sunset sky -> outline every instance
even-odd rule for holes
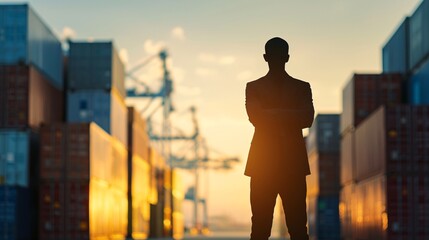
[[[309,82],[312,86],[315,109],[319,113],[341,112],[341,90],[353,72],[379,72],[381,68],[381,48],[405,16],[411,14],[421,0],[335,0],[313,1],[290,0],[252,1],[245,0],[145,1],[74,0],[70,1],[35,0],[29,2],[35,10],[61,38],[70,37],[77,40],[98,39],[113,39],[127,67],[131,67],[143,59],[156,53],[163,47],[167,48],[171,56],[170,65],[175,86],[174,103],[178,113],[182,113],[191,105],[197,106],[201,131],[211,147],[232,156],[239,156],[242,162],[231,171],[213,172],[209,174],[209,192],[210,215],[227,215],[239,222],[250,223],[249,179],[243,175],[246,158],[254,127],[248,121],[244,107],[244,91],[246,82],[256,79],[267,72],[267,66],[262,57],[265,42],[276,35],[286,39],[290,46],[290,61],[285,68],[291,75]],[[156,60],[139,73],[141,78],[155,89],[161,77],[160,64]],[[176,113],[174,125],[189,130],[189,115]],[[184,182],[191,183],[189,175]]]

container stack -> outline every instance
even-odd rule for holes
[[[146,123],[137,111],[132,107],[128,107],[128,173],[129,171],[128,180],[128,237],[134,239],[145,239],[149,236],[150,213],[150,193],[151,181],[150,176],[151,172],[149,154],[149,137],[146,130]]]
[[[388,74],[354,74],[352,78],[348,83],[343,90],[343,110],[340,121],[341,148],[340,161],[340,176],[341,188],[339,210],[340,208],[341,228],[341,234],[343,239],[355,239],[353,235],[353,229],[356,218],[353,214],[355,213],[352,207],[355,206],[354,201],[356,201],[356,189],[357,180],[356,175],[357,167],[356,169],[357,162],[362,160],[356,158],[356,130],[365,119],[381,106],[395,106],[402,103],[403,98],[402,89],[403,79],[403,75],[396,73]]]
[[[150,149],[151,177],[150,202],[150,225],[149,238],[156,238],[163,237],[167,229],[171,228],[171,222],[165,222],[165,213],[164,209],[170,205],[166,204],[166,192],[164,191],[165,179],[166,181],[165,171],[166,163],[164,158],[152,147]]]
[[[339,211],[338,209],[340,188],[339,169],[340,146],[339,141],[339,114],[319,114],[318,113],[306,139],[307,151],[308,152],[311,175],[307,177],[307,202],[308,226],[310,239],[317,239],[321,240],[326,239],[340,239],[340,231]]]
[[[127,173],[126,164],[127,152],[121,143],[112,137],[94,123],[60,123],[43,126],[41,130],[40,193],[39,207],[40,231],[40,239],[90,239],[124,236],[127,223],[127,200],[126,196],[127,182]]]
[[[391,82],[384,92],[378,88],[370,94],[373,88],[369,86],[357,88],[356,77],[343,89],[343,113],[341,117],[342,142],[341,173],[342,186],[340,208],[343,239],[429,239],[429,206],[426,201],[429,197],[429,127],[428,123],[429,105],[429,83],[429,0],[424,0],[412,15],[404,20],[383,48],[383,73],[378,76],[401,75],[403,79],[402,90],[398,91],[398,83]],[[360,110],[363,102],[367,102],[374,94],[384,99],[365,111]],[[378,84],[376,80],[372,80],[373,85]],[[400,91],[403,96],[397,96]],[[355,87],[349,87],[352,83]]]
[[[37,235],[37,200],[38,168],[39,128],[41,124],[60,122],[63,116],[63,102],[62,56],[61,43],[39,16],[26,4],[0,4],[0,126],[0,239],[31,239]]]

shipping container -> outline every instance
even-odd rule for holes
[[[38,228],[40,240],[49,240],[64,239],[65,235],[65,217],[66,213],[65,194],[65,186],[64,181],[41,181],[39,188],[39,205],[38,210],[39,228]]]
[[[429,55],[429,1],[425,0],[420,5],[412,15],[410,18],[410,31],[409,50],[410,67],[412,71],[417,68],[418,68],[420,64],[428,59]]]
[[[331,240],[340,239],[340,232],[339,207],[339,196],[319,197],[309,197],[307,201],[308,228],[310,239],[325,240]]]
[[[311,175],[307,176],[307,196],[335,196],[339,194],[340,186],[340,157],[339,153],[321,153],[313,151],[313,152],[309,154],[309,160]]]
[[[339,122],[339,114],[318,114],[315,119],[312,126],[309,130],[308,138],[307,136],[306,140],[307,152],[309,153],[315,151],[326,153],[331,152],[339,152],[340,143]]]
[[[183,239],[184,237],[185,223],[184,216],[182,208],[182,204],[184,199],[184,187],[180,173],[176,169],[172,169],[172,174],[172,227],[173,239]]]
[[[69,91],[67,94],[67,122],[74,123],[84,123],[93,122],[97,123],[100,127],[127,146],[127,123],[127,108],[123,99],[119,95],[116,90],[109,91],[99,90],[80,90],[78,91]]]
[[[396,73],[407,74],[409,69],[409,17],[406,17],[393,34],[388,41],[384,46],[382,50],[382,61],[383,73]]]
[[[54,87],[37,69],[32,66],[18,65],[2,65],[0,68],[0,128],[17,128],[38,127],[43,123],[47,124],[52,123],[63,121],[63,97],[62,92]]]
[[[122,98],[126,97],[124,84],[125,76],[124,66],[112,42],[108,41],[109,42],[69,42],[68,76],[68,90],[89,90],[107,90],[116,89]]]
[[[42,179],[51,179],[58,180],[62,179],[79,180],[88,180],[92,178],[96,178],[107,182],[111,185],[125,192],[127,191],[127,151],[124,145],[109,135],[97,125],[94,123],[80,123],[68,124],[67,123],[43,126],[41,130],[42,139],[41,140],[41,154],[40,171]]]
[[[428,60],[417,70],[416,70],[414,74],[409,78],[408,83],[408,97],[407,101],[409,104],[416,105],[429,105],[429,96],[428,92],[429,86],[429,60]]]
[[[43,181],[40,185],[40,200],[39,217],[40,221],[39,230],[39,237],[41,240],[46,239],[125,239],[127,220],[127,203],[126,192],[109,185],[106,181],[95,178],[89,180]]]
[[[0,186],[0,240],[20,240],[33,239],[37,235],[36,208],[36,203],[33,192],[29,188],[14,186]]]
[[[146,121],[142,117],[135,109],[134,107],[128,107],[128,148],[130,152],[139,156],[146,161],[149,161],[149,149],[150,141],[149,137],[147,133],[146,125]]]
[[[0,4],[0,53],[0,65],[11,65],[22,64],[33,65],[50,81],[52,85],[59,89],[63,89],[63,82],[62,73],[63,69],[62,62],[62,50],[60,42],[53,32],[44,22],[32,9],[28,4]]]
[[[353,222],[355,218],[354,217],[353,207],[355,203],[355,197],[354,199],[355,191],[355,184],[353,183],[349,183],[351,184],[343,185],[340,194],[339,210],[341,230],[341,239],[346,240],[350,240],[354,239],[353,236]]]
[[[425,174],[429,173],[429,124],[429,106],[421,106],[400,105],[393,107],[381,107],[375,112],[356,129],[355,137],[356,155],[356,180],[359,181],[378,174],[395,174],[399,173],[412,174],[418,173]]]
[[[356,179],[356,172],[355,174],[356,169],[355,144],[355,132],[351,131],[341,137],[341,141],[340,164],[340,179],[341,185],[345,185],[355,181]]]
[[[403,101],[402,87],[403,81],[403,75],[396,73],[397,74],[354,74],[343,90],[343,95],[342,106],[343,111],[341,115],[340,125],[340,131],[342,135],[349,131],[353,131],[360,123],[381,105],[387,105],[387,106],[399,104]]]
[[[133,239],[145,239],[149,236],[150,206],[149,198],[150,192],[150,168],[149,163],[137,155],[134,155],[132,159],[132,187],[131,191],[132,195],[132,204],[131,209],[132,221],[128,223],[132,225],[131,231]]]
[[[37,185],[37,178],[38,180],[37,170],[39,162],[38,151],[38,144],[39,142],[37,133],[30,130],[0,130],[0,185],[28,187]]]

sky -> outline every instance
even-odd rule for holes
[[[112,39],[128,69],[166,47],[171,57],[169,63],[175,88],[173,99],[176,110],[174,125],[189,131],[190,118],[185,111],[192,105],[196,106],[201,131],[210,146],[228,155],[240,157],[242,162],[229,171],[211,171],[203,177],[209,205],[209,215],[227,215],[237,222],[250,223],[249,179],[243,175],[247,154],[254,128],[248,121],[244,106],[244,93],[246,82],[254,80],[266,74],[267,66],[262,57],[265,42],[276,35],[287,40],[290,46],[290,61],[285,67],[290,75],[309,82],[312,87],[315,108],[317,113],[339,113],[341,109],[341,90],[354,72],[381,72],[381,48],[406,15],[410,15],[421,1],[417,0],[326,0],[322,1],[296,0],[274,0],[268,1],[230,0],[136,1],[78,0],[68,1],[30,0],[30,4],[61,39],[68,37],[78,40]],[[140,78],[155,89],[159,86],[161,74],[159,61],[153,61],[138,73]],[[184,171],[185,183],[189,184],[193,181],[190,172]],[[188,219],[190,208],[188,202],[185,207]],[[132,102],[139,108],[143,105],[138,102]]]

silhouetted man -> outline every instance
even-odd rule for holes
[[[246,84],[246,109],[250,122],[254,125],[255,129],[244,174],[251,177],[251,189],[252,227],[251,240],[264,240],[269,238],[272,225],[273,213],[277,195],[280,194],[282,201],[289,233],[292,240],[308,239],[306,209],[306,175],[310,174],[307,155],[304,141],[301,130],[312,125],[314,114],[311,89],[309,83],[291,77],[285,70],[285,65],[289,59],[289,47],[287,41],[277,37],[269,40],[265,45],[264,59],[270,65],[267,75]]]

